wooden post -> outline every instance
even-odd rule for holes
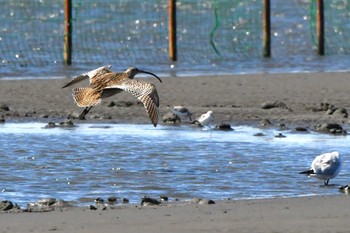
[[[64,0],[65,2],[64,6],[65,8],[65,12],[64,31],[64,64],[67,65],[71,65],[72,63],[72,0]]]
[[[316,28],[317,32],[317,47],[318,53],[319,55],[323,55],[325,54],[325,50],[324,46],[325,42],[324,37],[324,1],[322,0],[317,0],[317,9],[316,24],[317,24]]]
[[[171,61],[176,61],[177,59],[177,53],[176,34],[176,0],[169,0],[169,20],[168,24],[169,38],[169,57]]]
[[[270,0],[264,0],[263,21],[263,56],[266,57],[270,57],[271,55],[271,29],[270,10]]]

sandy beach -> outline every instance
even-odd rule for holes
[[[105,233],[120,232],[152,232],[156,233],[171,232],[268,232],[298,232],[302,233],[317,232],[348,232],[349,206],[349,196],[343,195],[339,196],[327,196],[271,199],[232,201],[220,201],[215,204],[168,204],[164,206],[150,206],[142,207],[135,205],[129,205],[107,210],[90,210],[86,208],[71,208],[42,213],[14,213],[0,214],[0,232],[14,232],[18,233],[25,232],[39,232],[86,233],[101,232]]]
[[[90,232],[190,232],[342,232],[349,232],[347,225],[350,212],[348,208],[349,202],[348,196],[340,193],[339,195],[292,198],[279,198],[255,200],[215,200],[215,205],[171,202],[162,206],[121,205],[107,210],[93,210],[83,207],[58,208],[54,211],[42,213],[0,213],[0,233],[19,232],[73,232],[77,233]],[[303,127],[312,129],[319,123],[336,123],[345,126],[349,124],[346,112],[349,107],[348,73],[301,73],[296,74],[256,74],[221,76],[181,77],[163,77],[163,84],[152,78],[144,78],[156,85],[160,99],[160,110],[161,116],[169,112],[169,106],[182,105],[188,108],[195,118],[211,109],[215,113],[216,123],[225,122],[235,125],[243,124],[258,125],[261,120],[267,119],[272,123],[271,127],[277,127],[280,123],[292,127]],[[0,114],[6,122],[29,121],[58,122],[79,114],[83,110],[76,106],[72,98],[70,88],[64,89],[60,88],[70,79],[38,80],[0,80]],[[85,121],[96,121],[122,123],[150,123],[144,107],[129,93],[122,93],[103,101],[101,105],[92,109]],[[263,110],[262,104],[277,102],[282,104]],[[76,86],[87,86],[86,82]],[[111,106],[112,100],[116,105]]]

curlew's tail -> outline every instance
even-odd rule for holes
[[[76,103],[79,107],[89,107],[99,105],[101,102],[101,92],[96,91],[92,88],[88,87],[79,87],[73,89],[73,98]]]

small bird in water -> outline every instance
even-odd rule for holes
[[[316,156],[311,165],[311,169],[298,173],[301,174],[305,174],[312,177],[323,180],[325,185],[328,185],[330,179],[332,179],[338,175],[341,169],[342,162],[340,156],[338,152],[329,152],[331,153],[327,153]]]
[[[191,119],[192,114],[188,109],[182,106],[174,106],[171,110],[174,114],[180,117],[181,120],[181,117],[186,117],[190,119],[190,121],[192,121],[192,117]]]
[[[208,111],[207,113],[201,115],[199,119],[198,120],[199,123],[203,126],[208,126],[215,118],[212,111]]]
[[[110,66],[103,66],[78,76],[61,88],[64,88],[70,86],[87,78],[89,78],[90,83],[90,87],[77,87],[73,89],[73,98],[76,104],[80,107],[86,107],[80,115],[78,119],[85,119],[86,114],[90,111],[92,107],[100,104],[102,99],[110,97],[123,91],[125,91],[133,95],[142,102],[151,120],[152,124],[156,127],[159,119],[159,97],[155,85],[139,80],[135,80],[133,79],[137,74],[142,73],[148,74],[154,76],[161,82],[163,81],[156,75],[150,72],[141,70],[134,67],[130,67],[125,71],[121,73],[115,73],[110,70]]]

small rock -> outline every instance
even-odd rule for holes
[[[303,127],[297,127],[296,126],[295,131],[302,132],[307,132],[308,131],[307,128]]]
[[[11,210],[14,206],[12,202],[11,201],[3,200],[5,201],[1,201],[0,204],[0,211],[6,211]]]
[[[216,124],[215,129],[219,130],[228,131],[232,131],[233,129],[230,124],[226,123],[221,123],[217,125]]]
[[[56,126],[55,122],[50,122],[43,128],[55,128]]]
[[[203,126],[198,120],[194,120],[190,122],[191,125],[197,127],[203,127]]]
[[[94,205],[90,205],[90,210],[106,210],[107,208],[108,207],[104,204],[104,200],[101,198],[96,198],[95,200],[96,204]]]
[[[30,212],[43,212],[52,211],[54,209],[53,204],[55,203],[56,199],[52,198],[45,198],[36,202],[30,203],[27,204],[27,211]]]
[[[262,102],[261,108],[264,109],[280,108],[285,109],[289,109],[286,104],[280,101],[267,101],[263,103]]]
[[[333,109],[334,107],[334,105],[327,103],[321,103],[320,106],[320,110],[325,111],[330,110],[328,109]]]
[[[0,124],[3,123],[5,123],[5,119],[3,115],[1,115],[0,118]]]
[[[67,207],[73,207],[73,205],[68,202],[61,199],[57,200],[56,200],[54,204],[53,205],[53,206],[62,208]]]
[[[280,133],[276,135],[275,134],[275,138],[285,138],[286,136],[281,133]]]
[[[334,108],[334,105],[332,105],[328,103],[320,103],[320,105],[321,106],[312,108],[310,109],[314,112],[327,111],[330,109]]]
[[[59,125],[61,127],[75,127],[75,126],[72,120],[68,119],[70,120],[63,121],[65,122],[60,122]]]
[[[103,199],[99,197],[94,200],[96,202],[94,203],[103,204],[104,203],[104,199]]]
[[[65,120],[67,121],[61,122],[57,125],[55,122],[50,122],[43,128],[48,128],[63,127],[75,127],[74,123],[70,120]]]
[[[261,133],[256,133],[252,136],[262,137],[263,136],[267,136],[265,134]]]
[[[147,197],[148,196],[144,197],[143,197],[141,201],[141,206],[157,205],[161,204],[159,201],[153,198]]]
[[[129,101],[121,101],[114,104],[116,105],[114,106],[119,107],[129,107],[133,105],[134,105],[134,103]],[[136,103],[135,105],[137,105]]]
[[[284,123],[280,123],[278,126],[278,130],[288,130],[288,128]]]
[[[76,112],[71,112],[73,113],[68,113],[67,118],[68,119],[78,119],[80,115],[80,113]]]
[[[191,201],[193,202],[201,205],[206,204],[215,204],[215,202],[213,200],[204,198],[205,199],[199,198],[195,198]]]
[[[334,116],[338,116],[344,118],[348,118],[348,114],[346,109],[344,108],[338,108],[331,114]]]
[[[162,118],[162,121],[165,123],[173,124],[180,123],[181,121],[180,117],[177,115],[171,112],[168,112],[170,113],[166,113]]]
[[[113,204],[117,202],[117,197],[113,196],[111,196],[107,198],[108,202],[111,204]]]
[[[332,115],[336,109],[335,108],[332,108],[328,109],[325,113],[325,115]]]
[[[329,133],[337,135],[345,135],[347,134],[346,130],[343,129],[339,124],[335,123],[324,123],[316,126],[316,131],[327,133]]]
[[[128,204],[129,203],[129,199],[125,198],[122,198],[122,203],[124,204]]]
[[[44,198],[39,200],[38,199],[37,204],[41,205],[45,205],[50,206],[56,203],[56,199],[54,198]]]
[[[114,107],[116,105],[114,101],[112,101],[106,106],[109,107]]]
[[[270,120],[266,119],[262,119],[264,120],[261,120],[259,124],[261,128],[262,127],[267,127],[271,125],[272,124]]]
[[[10,111],[10,109],[8,105],[4,104],[0,104],[0,110],[9,111]]]
[[[168,201],[168,197],[165,195],[160,195],[160,200],[163,201]]]

